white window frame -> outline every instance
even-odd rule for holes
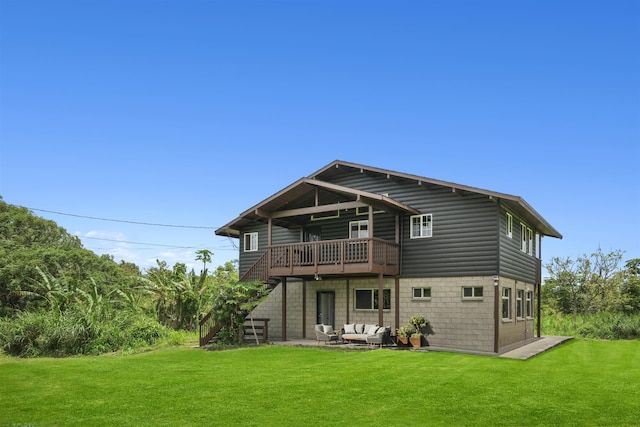
[[[529,318],[533,318],[533,292],[531,291],[527,291],[526,294],[526,317]]]
[[[356,288],[353,295],[354,299],[354,310],[359,311],[378,311],[377,303],[378,305],[378,288]],[[357,296],[358,292],[371,292],[371,303],[370,307],[361,308],[357,306],[358,302]],[[389,311],[391,308],[391,289],[384,288],[383,291],[383,295],[388,294],[389,307],[383,307],[383,311]],[[384,302],[384,296],[383,299]]]
[[[253,252],[258,251],[259,242],[258,239],[258,232],[251,232],[249,233],[245,233],[244,236],[244,252]]]
[[[532,256],[533,254],[533,232],[531,228],[527,228],[527,236],[528,244],[527,253]]]
[[[511,288],[503,287],[501,294],[501,316],[503,321],[512,321],[511,292]],[[507,312],[505,318],[505,307]]]
[[[349,222],[349,239],[362,238],[368,238],[370,234],[369,229],[369,224],[368,220],[361,220],[357,221],[353,221]],[[353,233],[355,230],[358,236],[354,236]],[[363,229],[363,226],[366,226],[366,229]],[[354,227],[356,227],[355,229],[354,231]]]
[[[412,299],[415,300],[431,300],[431,287],[416,287],[412,288]],[[418,297],[415,293],[419,293]]]
[[[484,292],[482,286],[463,286],[461,289],[461,295],[463,300],[483,300],[483,296]],[[471,290],[471,296],[465,296],[465,290]]]
[[[414,215],[410,217],[410,239],[419,238],[428,238],[432,237],[433,231],[433,218],[432,214],[423,214],[419,215]],[[414,226],[414,222],[416,223]]]
[[[513,216],[508,211],[506,214],[506,234],[508,238],[513,238]]]
[[[520,223],[521,227],[521,245],[520,249],[521,251],[526,253],[527,251],[527,228],[525,224],[524,223]]]
[[[519,319],[524,319],[525,315],[524,314],[524,303],[525,291],[521,289],[517,289],[516,292],[516,318]]]

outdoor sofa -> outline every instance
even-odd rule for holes
[[[366,342],[369,346],[374,345],[379,345],[380,347],[391,342],[390,336],[391,332],[391,327],[389,326],[385,327],[376,325],[352,323],[354,324],[345,324],[341,331],[340,338],[344,341],[353,341]]]

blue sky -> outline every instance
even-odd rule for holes
[[[597,249],[625,251],[624,259],[640,257],[640,171],[640,1],[309,1],[62,1],[0,0],[0,195],[10,204],[76,215],[173,225],[222,226],[256,203],[336,159],[520,195],[565,236],[563,240],[547,238],[543,240],[543,262],[555,256],[574,258]],[[146,226],[33,211],[82,237],[86,248],[147,267],[158,259],[194,265],[195,250],[210,249],[216,266],[238,256],[231,240],[214,236],[213,230]]]

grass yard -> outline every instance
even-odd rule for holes
[[[127,356],[117,355],[60,359],[22,359],[0,358],[0,426],[167,426],[372,425],[397,426],[418,425],[572,425],[576,426],[640,425],[640,341],[591,342],[573,341],[526,361],[447,353],[420,353],[405,351],[349,351],[269,346],[213,352],[190,348],[171,349]]]

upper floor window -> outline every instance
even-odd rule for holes
[[[534,235],[532,229],[528,227],[523,223],[521,223],[521,251],[533,256],[533,248],[534,244],[533,243]]]
[[[510,213],[506,213],[506,233],[507,237],[512,238],[513,236],[513,217]]]
[[[410,217],[410,238],[417,238],[432,237],[432,214],[424,214],[420,215],[415,215]]]
[[[365,238],[369,237],[368,220],[364,220],[360,221],[353,221],[349,223],[350,231],[350,239],[361,238]]]
[[[244,251],[246,252],[257,251],[258,249],[258,233],[256,232],[252,232],[250,233],[245,233],[244,236]]]

